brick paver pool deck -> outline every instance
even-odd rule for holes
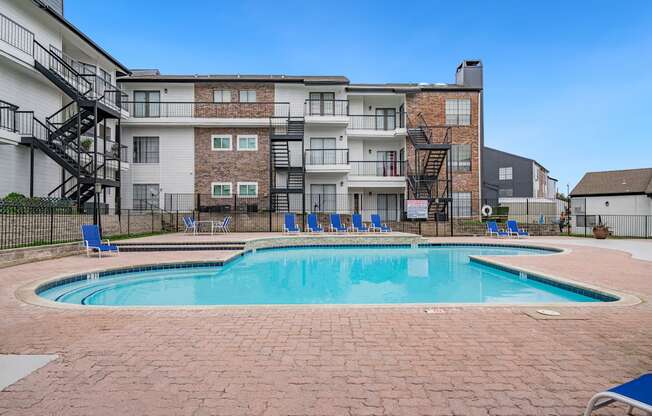
[[[445,307],[433,306],[435,313],[424,313],[424,307],[238,307],[192,310],[74,310],[31,305],[16,298],[15,291],[32,280],[92,269],[166,261],[220,259],[233,255],[233,251],[131,253],[100,259],[76,256],[0,269],[0,354],[58,354],[59,358],[0,392],[0,415],[458,415],[580,415],[592,394],[652,369],[652,262],[634,259],[626,252],[570,244],[570,240],[556,246],[571,248],[571,252],[557,255],[503,258],[503,262],[632,294],[643,300],[636,306],[601,305],[556,307],[563,319],[537,319],[532,307],[480,306]],[[595,414],[624,414],[623,407],[610,407]],[[483,239],[439,239],[435,241],[487,241]],[[538,244],[535,237],[527,243]]]

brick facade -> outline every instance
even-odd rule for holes
[[[225,127],[223,128],[195,128],[195,192],[208,195],[212,193],[211,182],[232,182],[232,193],[237,193],[237,182],[258,182],[258,197],[265,197],[269,191],[269,128],[247,128]],[[237,151],[237,135],[250,135],[254,134],[258,136],[258,151]],[[227,134],[232,136],[232,151],[218,151],[212,150],[212,140],[211,136],[217,134]]]
[[[194,88],[195,100],[198,104],[195,105],[195,117],[201,117],[236,118],[254,118],[269,117],[274,115],[274,83],[226,82],[203,82],[201,83],[196,83]],[[214,91],[230,91],[231,97],[231,101],[228,103],[213,104],[214,96]],[[252,90],[256,91],[256,103],[240,103],[240,91],[245,90]]]
[[[456,171],[452,173],[454,192],[471,192],[471,197],[474,202],[473,211],[477,212],[478,201],[481,197],[480,186],[480,173],[481,169],[480,162],[481,153],[479,135],[479,92],[475,91],[468,92],[450,91],[423,91],[409,95],[406,98],[406,110],[412,121],[420,113],[428,125],[433,127],[432,133],[435,142],[442,142],[446,131],[445,106],[446,99],[462,99],[467,98],[471,100],[471,121],[469,126],[451,126],[452,144],[471,144],[471,170],[467,172]],[[414,149],[408,139],[407,144],[407,159],[411,166],[415,166],[414,157],[415,159]],[[446,171],[444,167],[441,172],[441,177],[445,179]]]

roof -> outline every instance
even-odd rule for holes
[[[112,56],[106,51],[98,45],[79,29],[66,19],[50,6],[38,0],[33,0],[36,6],[44,10],[45,11],[56,20],[79,37],[107,59],[113,63],[125,73],[128,74],[130,73],[129,69]]]
[[[480,91],[481,88],[470,87],[457,84],[435,83],[389,83],[375,84],[355,83],[348,86],[346,91],[357,92],[381,92],[385,91],[392,92],[405,92],[428,91],[440,91],[444,90],[455,91]]]
[[[289,82],[311,84],[349,84],[349,79],[343,76],[321,76],[285,75],[256,75],[234,74],[229,75],[225,74],[215,75],[163,75],[155,70],[139,70],[133,72],[131,76],[119,78],[119,82],[217,82],[221,81],[254,82]]]
[[[533,159],[518,155],[511,153],[486,146],[485,145],[484,150],[487,150],[502,153],[510,156],[534,163],[540,167],[548,173],[550,171],[541,164],[535,160]]]
[[[643,194],[652,195],[652,168],[644,168],[640,169],[618,170],[611,171],[593,172],[587,172],[571,192],[571,196],[612,195]]]

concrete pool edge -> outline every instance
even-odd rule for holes
[[[642,302],[639,298],[633,295],[570,279],[560,277],[502,263],[494,257],[478,256],[470,256],[471,260],[512,272],[516,274],[521,273],[539,277],[546,281],[556,282],[616,299],[612,301],[604,301],[588,303],[576,302],[531,303],[417,303],[379,304],[286,304],[214,305],[176,305],[135,306],[101,305],[80,305],[53,301],[39,296],[44,286],[51,285],[74,277],[91,273],[120,273],[135,269],[150,268],[173,268],[173,264],[185,267],[208,265],[224,265],[245,255],[259,250],[305,247],[336,246],[384,246],[407,247],[468,246],[507,247],[536,249],[551,251],[546,254],[536,254],[540,256],[570,255],[571,249],[549,245],[527,244],[513,242],[479,243],[447,242],[433,243],[419,236],[401,236],[401,237],[418,238],[419,242],[379,243],[376,236],[372,238],[377,241],[365,243],[357,242],[348,237],[330,243],[308,244],[316,241],[310,237],[300,241],[294,236],[270,238],[268,237],[249,241],[243,251],[234,253],[223,260],[216,261],[202,260],[185,261],[174,260],[127,266],[97,268],[70,274],[63,274],[43,279],[35,280],[18,288],[14,295],[23,302],[34,305],[60,309],[107,310],[212,310],[260,308],[377,308],[418,307],[436,306],[441,307],[524,307],[543,306],[564,307],[581,305],[595,307],[603,305],[632,306]],[[267,242],[261,246],[253,243],[261,241]],[[328,236],[334,239],[338,236]]]

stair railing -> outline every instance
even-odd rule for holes
[[[85,79],[71,66],[61,57],[46,48],[34,39],[34,60],[46,68],[54,72],[60,77],[70,84],[80,95],[84,96],[91,91],[92,87],[91,83]]]
[[[72,101],[53,114],[45,118],[47,123],[53,130],[57,130],[61,126],[65,124],[72,118],[77,116],[79,109],[76,102]]]

